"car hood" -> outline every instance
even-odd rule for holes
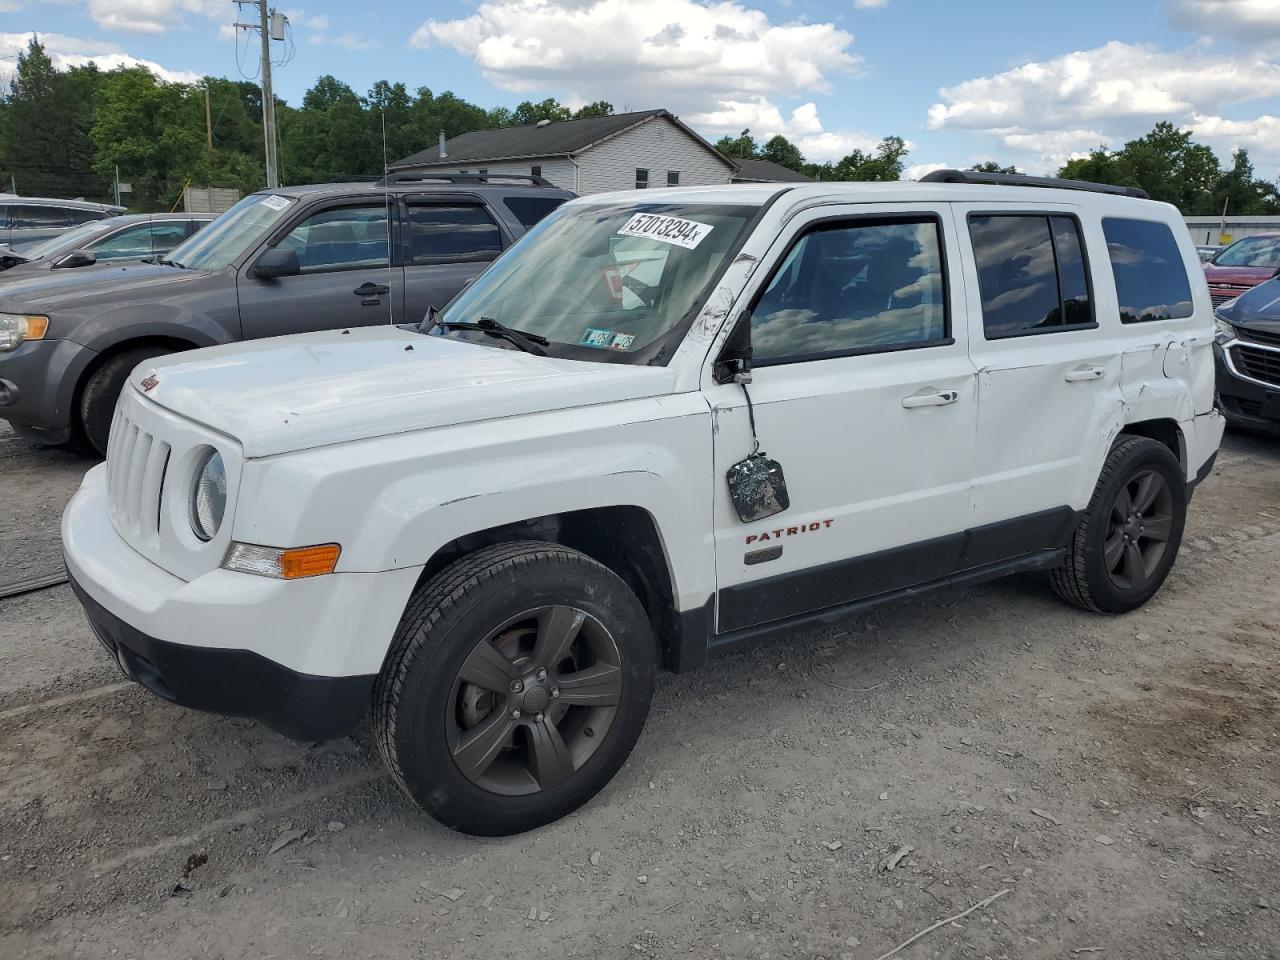
[[[264,457],[326,445],[432,428],[661,395],[673,391],[674,375],[668,368],[559,359],[389,327],[371,327],[281,337],[190,351],[142,364],[131,375],[131,385],[155,403],[239,440],[247,457]]]
[[[1275,272],[1275,267],[1227,267],[1206,263],[1204,267],[1207,282],[1211,284],[1216,283],[1243,284],[1251,285],[1263,282],[1271,278]]]
[[[63,270],[45,270],[36,276],[21,277],[22,265],[0,275],[0,312],[49,313],[76,308],[123,292],[143,297],[162,296],[178,292],[183,285],[204,276],[207,272],[149,263],[130,263],[126,265],[110,264]],[[17,274],[12,281],[6,280],[7,274]]]
[[[1270,333],[1280,334],[1280,278],[1258,285],[1217,310],[1218,314],[1235,326]]]

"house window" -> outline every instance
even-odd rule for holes
[[[531,174],[536,177],[542,177],[542,167],[539,165],[533,165],[531,168]]]
[[[489,171],[488,170],[487,168],[480,168],[477,172],[481,175],[487,175]]]
[[[667,173],[667,186],[679,186],[679,171],[673,170],[669,170]]]
[[[649,170],[645,168],[637,168],[635,175],[635,185],[636,189],[644,189],[648,187],[649,183]]]

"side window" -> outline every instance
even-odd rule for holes
[[[541,165],[531,165],[531,175],[537,177],[542,177],[542,169]]]
[[[1072,217],[1041,215],[973,215],[969,217],[969,230],[977,266],[985,338],[990,340],[1090,326],[1094,323],[1087,272],[1078,224]]]
[[[376,205],[332,208],[315,213],[293,228],[286,237],[277,244],[278,249],[296,251],[302,273],[384,265],[388,262],[387,215],[385,206],[380,203]]]
[[[1102,222],[1113,271],[1122,323],[1135,323],[1184,318],[1192,315],[1191,289],[1178,245],[1168,226],[1164,223],[1123,218],[1104,218]]]
[[[667,173],[667,186],[678,186],[679,182],[680,174],[678,170],[669,170]]]
[[[751,316],[754,363],[762,365],[818,359],[826,357],[934,345],[948,341],[949,333],[940,224],[932,217],[919,219],[857,222],[818,226],[795,243],[755,304]]]
[[[169,252],[187,236],[187,223],[183,221],[163,221],[152,223],[145,223],[130,227],[100,241],[88,244],[87,249],[92,250],[99,260],[140,258]]]
[[[476,260],[491,259],[502,250],[502,240],[498,226],[482,205],[474,204],[420,204],[409,206],[409,239],[411,247],[411,262],[417,264],[443,260]]]
[[[566,201],[563,197],[511,196],[503,199],[506,206],[516,218],[526,229],[531,227]]]
[[[649,187],[649,170],[646,168],[636,168],[635,175],[635,189],[643,189]]]
[[[91,222],[107,218],[109,214],[100,211],[80,209],[72,209],[67,211],[68,217],[68,222],[73,225]]]
[[[10,227],[17,229],[44,228],[54,228],[70,226],[74,223],[67,209],[54,206],[34,205],[11,205],[9,209],[10,215]]]

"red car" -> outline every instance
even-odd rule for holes
[[[1266,233],[1245,237],[1222,250],[1210,261],[1204,264],[1205,273],[1214,307],[1218,306],[1275,276],[1280,268],[1280,233]]]

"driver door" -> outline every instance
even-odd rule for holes
[[[772,249],[773,269],[761,272],[746,292],[754,355],[750,393],[760,448],[783,466],[790,499],[789,509],[763,520],[742,522],[729,495],[725,472],[752,451],[753,443],[743,386],[703,382],[713,409],[715,551],[718,589],[716,633],[744,630],[938,579],[954,571],[960,562],[971,499],[976,419],[976,371],[968,356],[959,252],[952,215],[948,204],[863,204],[841,208],[824,207],[796,218]]]
[[[388,208],[383,198],[328,205],[307,211],[271,247],[296,252],[300,269],[296,275],[264,279],[253,274],[254,257],[242,268],[238,281],[238,296],[244,339],[248,339],[347,327],[400,322],[404,319],[395,308],[403,301],[404,268],[389,261]]]

